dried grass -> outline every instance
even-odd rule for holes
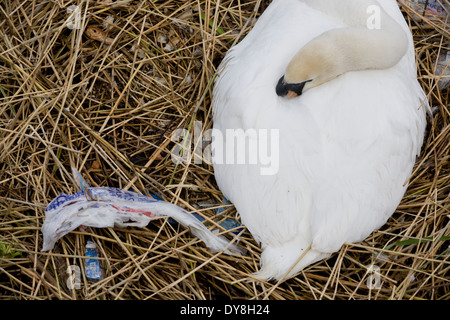
[[[159,194],[166,200],[211,218],[219,206],[227,207],[227,217],[238,217],[233,207],[224,203],[214,180],[212,167],[206,163],[175,166],[169,154],[175,144],[170,138],[176,128],[191,128],[192,119],[201,121],[203,130],[211,128],[211,96],[210,83],[225,52],[248,32],[269,1],[194,0],[188,1],[22,1],[6,0],[0,6],[0,298],[8,299],[274,299],[450,299],[449,226],[449,193],[450,189],[449,152],[450,121],[449,89],[438,91],[435,70],[436,57],[449,43],[449,25],[425,20],[414,22],[411,8],[403,9],[415,38],[420,81],[427,93],[433,109],[423,150],[415,168],[408,191],[395,213],[385,226],[360,243],[344,245],[340,251],[329,259],[311,266],[294,278],[282,283],[249,283],[242,280],[258,268],[260,250],[246,229],[240,235],[240,245],[249,251],[244,258],[210,253],[204,245],[187,231],[160,218],[145,228],[109,228],[91,230],[91,236],[100,249],[100,259],[105,269],[105,278],[97,283],[87,282],[82,268],[81,290],[69,290],[66,285],[68,265],[83,265],[86,234],[75,231],[64,237],[50,253],[40,253],[42,242],[41,228],[46,205],[61,192],[73,193],[75,189],[69,167],[75,166],[92,186],[111,186]],[[81,9],[81,29],[67,29],[67,6],[77,4]],[[380,289],[369,289],[367,280],[377,275],[372,265],[379,267]],[[196,207],[206,201],[217,203],[216,207]]]

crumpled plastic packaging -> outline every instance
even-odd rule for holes
[[[447,16],[450,9],[450,5],[442,0],[404,0],[405,4],[410,7],[416,11],[421,15],[430,20],[440,20],[445,21]],[[418,21],[422,20],[421,16],[413,15],[413,18]]]
[[[203,241],[212,252],[218,252],[224,250],[229,255],[244,254],[246,251],[229,242],[224,236],[216,235],[210,231],[197,219],[183,209],[173,204],[148,197],[137,193],[116,188],[102,187],[90,187],[82,190],[72,195],[62,193],[51,202],[45,210],[45,220],[41,229],[44,241],[42,251],[51,250],[59,239],[80,226],[101,228],[108,227],[125,227],[129,226],[138,227],[145,227],[152,219],[169,216],[185,227],[189,228],[192,233]]]

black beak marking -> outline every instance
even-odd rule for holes
[[[282,76],[279,80],[279,81],[276,87],[276,92],[278,96],[283,97],[287,95],[289,91],[291,91],[298,95],[298,96],[302,94],[303,89],[306,83],[311,81],[313,80],[309,80],[299,83],[295,83],[291,84],[287,83],[284,82],[284,76]]]

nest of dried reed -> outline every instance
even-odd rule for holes
[[[163,219],[155,220],[145,228],[111,228],[90,230],[90,235],[98,246],[105,275],[103,281],[88,282],[83,269],[86,235],[76,230],[60,240],[53,251],[41,253],[44,208],[58,193],[75,193],[70,167],[76,167],[91,186],[112,186],[160,195],[164,199],[212,220],[218,207],[226,208],[225,217],[240,219],[232,205],[226,204],[214,180],[212,166],[205,162],[174,165],[169,154],[176,144],[170,136],[177,128],[192,129],[192,119],[200,121],[204,131],[211,127],[211,81],[225,52],[249,31],[270,1],[193,0],[151,1],[31,1],[7,0],[0,5],[0,298],[5,299],[308,299],[446,299],[450,298],[449,207],[450,176],[449,165],[449,89],[439,90],[437,86],[436,58],[449,44],[449,25],[442,21],[433,21],[405,5],[402,9],[414,36],[420,80],[433,108],[423,149],[410,181],[410,186],[398,209],[385,226],[360,243],[344,245],[340,251],[327,260],[314,264],[294,278],[282,283],[249,283],[242,280],[257,269],[261,251],[246,229],[240,235],[240,245],[249,251],[244,257],[213,254],[186,230]],[[81,266],[81,289],[70,289],[67,285],[68,267],[72,265]],[[378,277],[380,285],[375,288],[369,283]],[[81,20],[69,13],[79,9]]]

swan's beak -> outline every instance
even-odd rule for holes
[[[288,91],[288,93],[286,95],[287,98],[290,99],[294,98],[298,96],[298,94],[293,91]]]
[[[284,76],[282,76],[279,80],[279,81],[276,87],[276,92],[278,96],[282,97],[286,97],[290,99],[294,98],[301,95],[303,91],[305,84],[311,80],[306,81],[299,83],[292,83],[292,84],[284,82]]]

